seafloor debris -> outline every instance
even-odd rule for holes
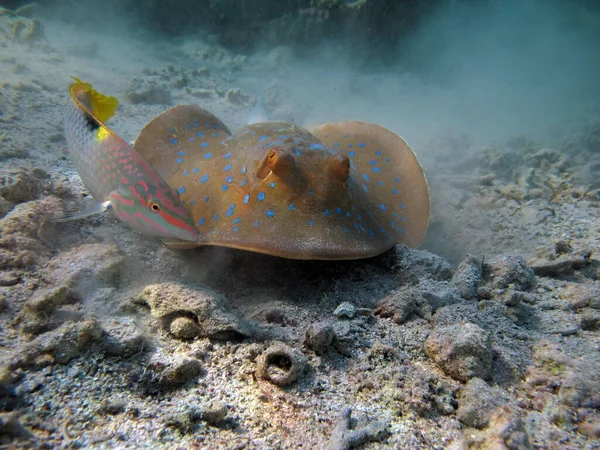
[[[164,283],[147,286],[133,302],[140,304],[147,304],[150,308],[152,317],[158,319],[162,327],[177,337],[187,339],[198,337],[209,337],[213,339],[233,339],[250,335],[250,330],[247,324],[232,313],[227,307],[227,301],[223,295],[203,286],[172,283]]]
[[[346,406],[342,411],[328,443],[326,447],[327,450],[347,450],[369,442],[373,442],[382,441],[388,435],[387,426],[388,424],[384,421],[369,421],[367,417],[363,414],[359,414],[359,420],[352,417],[352,408]]]
[[[300,351],[281,342],[273,342],[257,359],[257,367],[256,372],[259,377],[267,380],[279,386],[286,386],[291,384],[299,378],[307,368],[307,362],[306,358]]]

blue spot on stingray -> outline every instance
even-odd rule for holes
[[[213,221],[215,221],[220,217],[219,214],[215,214],[213,217]]]
[[[255,220],[252,225],[255,227],[258,227],[260,224],[258,220]]]
[[[243,197],[243,202],[244,204],[248,204],[250,196],[249,194],[245,194],[244,199]]]
[[[223,159],[227,159],[231,158],[231,153],[229,152],[227,153],[223,156],[225,158]]]
[[[314,226],[314,221],[312,220],[308,220],[307,224],[311,227]]]
[[[314,144],[311,144],[309,148],[312,150],[321,149],[324,147],[320,144],[312,143]]]
[[[383,186],[384,184],[384,182],[382,181],[377,181],[377,183],[379,186]]]
[[[234,219],[233,222],[234,224],[238,224],[240,222],[240,218],[238,217]]]
[[[170,140],[171,144],[177,144],[178,142],[178,140],[174,138]]]
[[[211,153],[207,153],[204,155],[204,159],[208,159],[212,158],[213,154]]]
[[[178,192],[179,194],[183,194],[185,191],[186,190],[184,186],[182,186],[178,188]]]
[[[228,183],[232,183],[233,179],[233,177],[231,176],[227,176],[229,177],[226,177],[225,181]]]
[[[199,168],[196,167],[192,169],[193,174],[194,173],[198,173],[199,172]]]
[[[350,212],[346,212],[345,215],[346,217],[350,218],[351,217],[351,213]]]
[[[393,217],[398,218],[398,213],[394,212],[393,215]]]
[[[176,130],[174,128],[170,128],[169,131],[170,133],[174,133]]]
[[[176,162],[179,164],[183,163],[183,159],[182,158],[178,158],[177,157]]]
[[[349,148],[353,148],[353,145],[352,144],[348,144],[347,148],[348,147]]]
[[[377,162],[374,160],[370,160],[369,163],[371,165],[376,165]]]
[[[337,207],[335,211],[338,215],[342,214],[342,209],[343,208]]]
[[[275,188],[275,182],[272,182],[268,185],[272,188]]]
[[[265,213],[267,217],[272,217],[276,214],[275,213],[272,209],[268,209]]]
[[[392,220],[391,222],[390,220],[390,225],[393,227],[395,227],[396,224],[394,220]]]
[[[357,217],[359,221],[362,221],[363,220],[361,215],[359,214],[357,214]]]
[[[243,166],[241,170],[241,174],[245,174],[247,170],[245,166]]]
[[[190,129],[192,127],[188,124],[187,124],[183,127],[186,129]]]
[[[346,227],[344,227],[343,230],[344,232],[348,233],[351,231]]]
[[[233,230],[233,232],[238,232],[239,231],[239,227],[234,227]]]
[[[401,229],[398,231],[402,234],[406,234],[406,233],[404,229]]]
[[[193,141],[196,139],[194,137],[190,137],[189,139],[188,137],[188,141],[192,142]]]
[[[353,224],[354,227],[357,231],[361,229],[360,228],[358,224],[354,223]]]
[[[226,172],[230,170],[231,170],[232,166],[231,164],[227,164],[224,168],[225,173]]]
[[[219,136],[219,133],[212,133],[212,136],[217,137]]]
[[[403,215],[400,219],[401,222],[405,222],[406,220],[406,219]]]
[[[209,196],[208,196],[204,198],[204,202],[206,203],[209,202],[210,198]]]
[[[394,182],[399,182],[400,181],[400,177],[396,177],[395,179],[394,177]]]
[[[383,153],[379,150],[377,150],[376,152],[375,150],[375,155],[378,156],[379,156]]]
[[[231,204],[227,212],[226,211],[226,216],[229,217],[232,215],[233,215],[235,208],[236,205],[235,204]]]
[[[259,141],[263,141],[267,139],[269,137],[265,135],[261,135],[259,139]]]
[[[265,193],[263,192],[259,192],[257,196],[258,201],[261,202],[265,199]]]
[[[361,185],[364,191],[367,192],[368,192],[368,187],[365,185],[363,184]]]
[[[347,133],[342,137],[347,138],[350,136],[348,133]]]
[[[325,211],[324,209],[324,214],[327,216],[331,215],[331,214],[330,210],[326,209]]]
[[[370,181],[370,177],[366,174],[362,174],[362,177],[363,179],[368,181],[369,179]]]
[[[224,192],[228,190],[228,186],[227,185],[223,185],[222,187],[222,191],[224,191]]]
[[[209,176],[210,175],[206,174],[202,176],[200,180],[202,184],[203,183],[205,183],[209,180]]]
[[[388,163],[390,162],[390,158],[388,157],[387,157],[383,160]]]
[[[369,211],[368,214],[370,218],[374,220],[375,218],[373,212]]]
[[[243,187],[247,184],[248,180],[247,179],[243,179],[245,180],[242,180],[241,185],[240,183],[241,187]]]
[[[400,205],[401,209],[406,209],[406,205],[403,201]]]
[[[348,155],[351,157],[355,156],[355,152],[354,151],[350,151],[349,153],[348,151]]]
[[[178,156],[185,156],[186,152],[184,151],[180,151],[179,153],[178,151]]]
[[[337,142],[333,144],[333,147],[338,147],[340,145],[339,142]]]
[[[183,173],[183,176],[188,176],[189,175],[189,171],[185,170]]]
[[[188,203],[190,203],[190,205],[195,205],[196,204],[196,200],[192,200]]]
[[[308,195],[313,195],[313,191],[311,190],[309,190],[308,193]]]
[[[358,143],[358,145],[357,143],[358,147],[365,147],[365,143]]]
[[[205,218],[201,218],[198,222],[198,225],[204,225],[205,221]]]
[[[294,147],[294,151],[296,155],[301,156],[302,154],[302,153],[299,149],[295,148]]]
[[[201,138],[205,136],[204,135],[203,133],[198,131],[199,132],[194,133],[197,134],[195,135]]]
[[[203,142],[199,145],[204,148],[209,146],[208,142]]]
[[[373,167],[372,170],[374,173],[378,173],[380,172],[380,168],[378,167]]]
[[[393,189],[392,192],[393,195],[397,195],[398,194],[398,190],[397,189]]]
[[[294,204],[290,204],[288,207],[288,208],[290,211],[294,211],[296,208]]]
[[[369,228],[368,232],[370,236],[374,236],[375,234],[374,230],[370,229]]]
[[[386,233],[386,231],[384,227],[380,227],[379,230],[381,233]]]

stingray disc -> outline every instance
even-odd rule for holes
[[[170,241],[166,244],[174,248],[188,248],[195,245],[212,245],[225,246],[294,259],[355,259],[373,256],[388,250],[398,242],[416,246],[422,241],[427,224],[429,201],[423,172],[414,154],[402,139],[384,128],[359,122],[324,125],[316,128],[324,142],[305,129],[286,122],[267,122],[250,125],[231,136],[223,123],[207,111],[190,104],[169,109],[149,123],[136,140],[135,149],[151,162],[157,171],[169,173],[165,180],[178,192],[201,235],[197,243]],[[340,134],[345,146],[342,152],[336,139],[329,144],[331,134]],[[352,128],[351,140],[349,130],[343,131],[346,125]],[[366,157],[369,150],[373,150],[373,158]],[[357,152],[347,151],[355,145]]]

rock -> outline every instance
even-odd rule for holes
[[[192,339],[201,335],[202,329],[194,319],[184,316],[180,316],[182,317],[177,317],[172,320],[169,326],[169,330],[172,335],[180,339]]]
[[[172,387],[184,384],[196,377],[202,372],[202,365],[199,360],[190,358],[182,358],[174,361],[165,368],[160,375],[160,384],[164,387]]]
[[[196,286],[173,283],[164,283],[146,286],[134,301],[138,304],[147,304],[150,308],[152,317],[157,318],[161,323],[164,329],[170,331],[177,337],[189,339],[196,337],[209,337],[213,339],[236,339],[250,334],[248,325],[228,310],[226,297],[202,286]],[[173,325],[174,320],[186,318],[178,321]],[[194,322],[193,326],[190,320]]]
[[[348,450],[352,448],[356,448],[370,442],[382,442],[389,434],[387,430],[388,423],[384,421],[371,421],[363,414],[360,415],[360,420],[352,420],[352,409],[346,406],[342,411],[326,447],[327,450]]]
[[[596,416],[595,417],[591,417],[586,420],[578,425],[577,430],[579,433],[592,439],[600,439],[600,417]]]
[[[451,281],[452,285],[457,289],[461,297],[467,299],[472,299],[477,297],[477,292],[478,284],[482,279],[482,262],[473,255],[467,255],[465,259],[460,264],[457,270],[454,274]]]
[[[457,303],[461,301],[461,298],[458,290],[446,281],[425,280],[418,285],[422,296],[427,300],[427,304],[432,308],[425,308],[423,318],[429,319],[430,315],[429,310],[434,311],[445,306]]]
[[[196,409],[190,414],[190,418],[192,421],[196,421],[200,420],[205,422],[212,426],[219,426],[223,421],[226,417],[228,412],[227,407],[223,404],[219,402],[214,402],[200,408]]]
[[[333,313],[336,318],[341,319],[353,319],[356,314],[356,310],[355,306],[348,302],[343,302],[335,309]]]
[[[299,351],[281,342],[273,342],[257,359],[257,367],[256,372],[258,377],[262,378],[269,381],[278,386],[288,386],[297,380],[303,373],[307,366],[307,361],[304,355]]]
[[[591,255],[589,251],[584,251],[561,256],[553,260],[537,259],[530,261],[530,265],[535,275],[543,277],[558,277],[572,274],[576,271],[582,269],[590,264],[590,257]]]
[[[400,324],[404,323],[409,317],[413,313],[425,319],[430,319],[432,312],[431,307],[426,299],[423,297],[418,289],[411,287],[404,287],[391,293],[380,301],[374,310],[374,314],[384,318],[391,318],[395,323]]]
[[[533,270],[527,266],[525,261],[522,257],[518,256],[504,256],[493,260],[486,265],[492,280],[493,288],[502,289],[506,288],[510,285],[514,285],[515,289],[520,290],[526,290],[532,287],[535,279],[535,275]]]
[[[447,374],[461,381],[466,381],[474,377],[485,379],[491,379],[492,348],[489,333],[473,323],[465,323],[441,327],[435,330],[425,339],[424,349],[426,354]]]
[[[14,22],[12,37],[16,41],[22,43],[27,43],[29,44],[44,38],[44,33],[42,25],[39,21],[35,19],[20,18]]]
[[[397,261],[396,266],[404,276],[408,276],[416,282],[423,279],[432,279],[440,281],[449,280],[452,278],[454,272],[449,262],[437,255],[427,251],[419,250],[412,250],[403,245],[399,245],[395,248]]]
[[[304,343],[305,345],[319,355],[325,354],[332,343],[334,336],[333,330],[330,324],[326,322],[311,323],[305,333]]]
[[[239,88],[228,89],[226,96],[227,100],[233,105],[238,106],[251,106],[255,103],[255,99],[251,96],[247,94],[241,92]]]
[[[16,285],[20,283],[21,279],[21,278],[18,273],[14,272],[0,272],[0,286],[5,287],[15,286]]]
[[[600,312],[594,311],[587,311],[583,313],[581,321],[581,329],[588,331],[596,331],[600,330]]]
[[[55,362],[61,364],[65,364],[89,349],[91,343],[99,341],[102,336],[102,329],[99,322],[95,319],[88,319],[78,322],[69,321],[56,329],[41,335],[25,345],[23,349],[14,355],[11,367],[14,368],[27,366],[32,364],[41,356],[47,355],[51,357],[51,362]]]
[[[462,389],[458,402],[458,408],[456,412],[460,421],[467,426],[480,429],[484,428],[488,425],[491,414],[496,408],[508,402],[509,398],[506,392],[502,389],[490,387],[485,381],[479,378],[471,378]]]
[[[165,105],[170,105],[172,102],[171,94],[169,90],[165,88],[156,81],[145,78],[143,79],[133,79],[125,93],[125,97],[130,103],[135,105],[140,104],[147,104],[152,105],[156,104]]]
[[[492,415],[490,419],[488,428],[480,432],[466,434],[465,448],[487,449],[525,450],[530,450],[534,448],[526,427],[522,419],[514,409],[508,406],[503,406],[496,410]]]
[[[43,272],[43,279],[51,284],[64,285],[84,295],[89,291],[97,289],[99,285],[112,286],[118,285],[123,270],[126,270],[125,257],[123,253],[116,244],[84,244],[70,251],[62,253],[51,260]]]
[[[0,412],[0,436],[8,436],[12,438],[23,439],[27,439],[32,438],[35,436],[20,424],[18,413],[14,412]]]
[[[64,286],[60,286],[42,290],[36,295],[25,303],[25,313],[47,314],[51,314],[60,306],[66,303],[70,293],[69,287]]]
[[[30,171],[23,169],[14,172],[10,172],[0,177],[0,196],[4,197],[8,202],[15,203],[23,203],[38,199],[42,189],[39,179],[32,175]]]
[[[133,319],[122,317],[103,322],[102,348],[107,355],[128,358],[143,352],[146,345],[146,338],[138,327]]]

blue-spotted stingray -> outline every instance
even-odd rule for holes
[[[193,105],[180,105],[165,111],[146,125],[133,146],[165,179],[178,193],[199,232],[199,237],[195,242],[164,239],[170,248],[188,248],[206,245],[230,247],[293,259],[336,260],[365,258],[381,254],[399,242],[415,248],[423,241],[428,224],[430,207],[428,187],[423,170],[414,152],[402,138],[381,126],[357,121],[330,123],[306,129],[288,122],[266,122],[249,125],[233,135],[223,122],[208,111]]]

